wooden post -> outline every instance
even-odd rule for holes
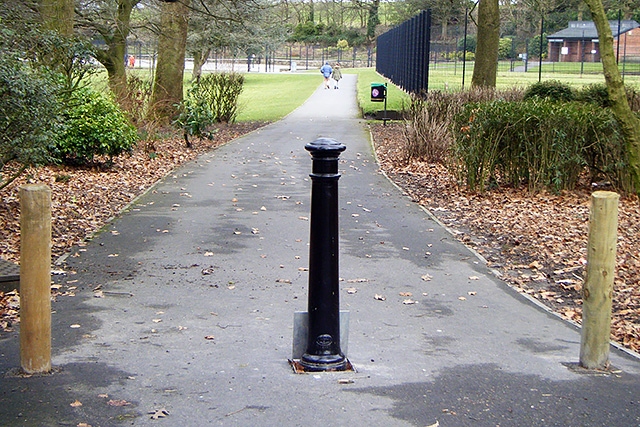
[[[592,193],[588,243],[586,276],[583,288],[583,309],[580,356],[580,365],[588,369],[603,369],[607,367],[609,362],[609,355],[613,285],[615,272],[619,194],[612,192],[599,191]]]
[[[51,371],[51,208],[51,189],[45,185],[32,184],[21,187],[19,191],[21,210],[20,280],[20,349],[21,367],[25,373],[45,373]]]

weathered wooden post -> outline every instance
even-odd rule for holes
[[[602,190],[592,193],[588,243],[586,275],[583,287],[583,311],[581,337],[580,365],[588,369],[605,369],[609,362],[609,355],[613,285],[615,272],[619,194]]]
[[[21,187],[19,191],[21,210],[20,281],[20,349],[21,367],[25,373],[45,373],[51,371],[51,189],[45,185],[32,184]]]

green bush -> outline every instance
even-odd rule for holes
[[[238,99],[243,89],[244,77],[242,74],[234,73],[213,73],[203,76],[197,84],[199,87],[199,95],[202,96],[212,112],[214,121],[219,122],[230,123],[234,121],[237,115],[238,107]]]
[[[0,188],[11,182],[19,173],[14,174],[11,178],[3,179],[2,173],[9,162],[15,161],[20,165],[18,169],[23,171],[26,167],[47,163],[53,161],[49,154],[49,147],[54,141],[59,125],[59,110],[56,95],[58,89],[56,82],[48,78],[46,74],[38,73],[18,58],[12,56],[5,52],[0,58],[0,130]]]
[[[65,123],[65,129],[57,142],[54,152],[55,156],[63,161],[82,164],[92,162],[95,156],[107,156],[111,159],[123,153],[131,152],[137,141],[136,129],[129,123],[126,116],[113,100],[99,93],[87,88],[75,90],[66,103],[66,108],[64,113]]]
[[[576,94],[576,99],[580,101],[590,103],[603,108],[607,108],[611,106],[611,102],[609,98],[607,87],[604,83],[595,83],[582,87]]]
[[[183,129],[186,144],[190,148],[189,136],[204,137],[210,137],[208,130],[214,123],[233,122],[237,116],[238,108],[238,98],[242,91],[244,82],[244,76],[236,73],[215,73],[202,76],[188,92],[186,97],[179,107],[180,113],[173,125]]]
[[[404,131],[405,140],[405,160],[418,159],[433,162],[446,163],[448,151],[452,140],[451,132],[453,119],[463,108],[467,103],[487,102],[497,99],[518,101],[522,100],[522,90],[516,89],[497,91],[491,88],[472,88],[471,90],[454,92],[442,91],[429,91],[425,97],[413,97],[408,111],[408,123]]]
[[[534,97],[552,100],[553,101],[563,101],[565,102],[575,100],[575,94],[572,88],[565,83],[555,80],[547,80],[536,83],[530,86],[525,90],[524,99],[527,100]]]
[[[199,138],[212,136],[206,131],[215,123],[214,116],[207,101],[201,92],[202,90],[200,85],[196,83],[192,88],[188,90],[187,95],[179,107],[179,114],[173,124],[178,127],[184,130],[184,136],[187,147],[191,148],[192,145],[189,139],[191,135]]]
[[[624,186],[624,149],[618,126],[610,110],[583,103],[560,103],[535,98],[524,102],[493,101],[485,103],[469,104],[455,117],[453,126],[454,142],[452,152],[459,175],[471,189],[483,191],[488,183],[496,182],[516,187],[525,184],[533,191],[545,188],[555,191],[574,188],[586,165],[593,176],[604,176],[618,186]]]

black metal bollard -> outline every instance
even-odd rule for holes
[[[345,150],[346,146],[332,139],[320,138],[306,145],[305,149],[312,154],[312,172],[310,176],[312,180],[310,235],[308,313],[309,319],[307,348],[300,361],[305,371],[338,371],[347,370],[348,362],[341,350],[340,343],[339,276],[338,243],[338,181],[340,177],[338,170],[338,160],[340,153]]]

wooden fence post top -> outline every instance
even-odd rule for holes
[[[619,199],[619,194],[615,192],[609,191],[596,191],[592,193],[592,197],[598,199],[613,199],[611,198]]]
[[[26,184],[22,186],[21,186],[19,190],[21,192],[40,192],[42,191],[50,193],[51,191],[50,187],[48,185],[44,184]]]

